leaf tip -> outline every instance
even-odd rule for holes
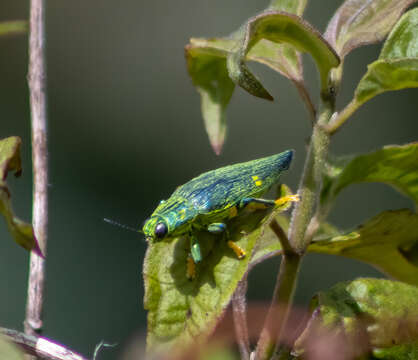
[[[211,144],[212,148],[215,153],[215,154],[219,156],[221,154],[223,146],[223,143],[216,143],[212,142]]]

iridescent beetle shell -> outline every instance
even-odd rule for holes
[[[274,184],[278,183],[281,173],[289,168],[293,155],[292,149],[285,152],[259,159],[227,166],[204,173],[181,186],[176,189],[169,199],[161,201],[148,220],[144,224],[143,231],[147,239],[151,241],[183,235],[191,232],[193,228],[204,229],[210,224],[222,221],[238,214],[240,210],[240,204],[244,198],[258,198],[269,190]]]

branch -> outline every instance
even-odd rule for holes
[[[273,219],[269,225],[279,240],[284,254],[290,253],[290,254],[294,253],[294,252],[289,242],[289,240],[286,234],[275,218],[273,218]]]
[[[0,334],[4,336],[5,339],[19,346],[25,353],[45,359],[50,360],[86,360],[88,359],[49,339],[25,334],[17,331],[4,328],[0,328]]]
[[[298,93],[305,105],[306,109],[308,112],[311,121],[312,127],[315,123],[316,119],[316,111],[317,113],[315,106],[312,101],[310,94],[305,85],[303,79],[301,80],[292,80],[297,89]]]
[[[335,100],[331,94],[324,94],[322,98],[322,104],[318,117],[318,121],[315,123],[298,193],[301,199],[296,205],[292,213],[292,218],[289,231],[289,239],[277,223],[272,222],[271,227],[280,241],[283,249],[283,254],[278,275],[276,281],[273,298],[267,317],[256,348],[255,360],[267,360],[278,354],[280,344],[286,329],[301,262],[304,254],[309,243],[306,237],[306,231],[313,215],[315,204],[320,193],[322,169],[327,154],[330,136],[323,128],[328,122],[334,110]]]
[[[342,111],[338,113],[336,117],[331,120],[329,124],[325,125],[325,128],[328,133],[332,135],[333,134],[346,122],[361,105],[362,104],[358,103],[354,98]]]
[[[327,124],[333,113],[334,106],[333,101],[323,101],[317,124],[314,127],[302,177],[298,192],[301,200],[295,204],[295,208],[292,214],[289,232],[289,240],[292,247],[298,254],[303,255],[306,249],[309,244],[305,236],[307,228],[313,216],[315,203],[317,202],[320,192],[323,168],[328,151],[330,136],[324,129],[324,125]]]
[[[30,101],[32,132],[33,190],[33,223],[34,233],[38,241],[43,254],[46,254],[48,215],[48,203],[47,194],[48,178],[47,155],[47,135],[46,112],[44,44],[44,5],[43,0],[31,0],[30,9],[29,67],[28,81],[30,96]],[[31,252],[30,263],[27,308],[26,306],[25,333],[31,335],[42,332],[42,309],[43,303],[45,270],[44,259]]]
[[[246,275],[239,283],[237,288],[232,298],[232,308],[234,324],[237,342],[241,356],[241,360],[250,360],[250,349],[248,331],[247,320],[246,303],[247,279]]]

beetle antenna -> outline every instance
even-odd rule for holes
[[[105,218],[103,220],[108,223],[112,225],[120,227],[126,230],[132,231],[135,232],[143,233],[143,231],[139,229],[136,229],[127,225],[117,222],[111,219]]]

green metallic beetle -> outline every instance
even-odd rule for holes
[[[259,198],[278,182],[281,173],[289,168],[293,154],[292,149],[281,153],[267,157],[243,163],[236,164],[224,167],[204,173],[176,189],[168,200],[162,200],[151,216],[144,224],[143,231],[148,241],[156,241],[166,238],[172,238],[185,235],[189,236],[191,247],[187,269],[187,276],[193,279],[195,275],[194,264],[199,263],[202,259],[199,243],[195,234],[197,230],[206,230],[214,234],[227,234],[227,220],[239,215],[244,208],[254,209],[272,207],[283,204],[289,201],[298,201],[298,196],[286,196],[276,200],[267,200]],[[239,259],[245,257],[245,251],[232,241],[228,241],[228,245],[236,254]]]

